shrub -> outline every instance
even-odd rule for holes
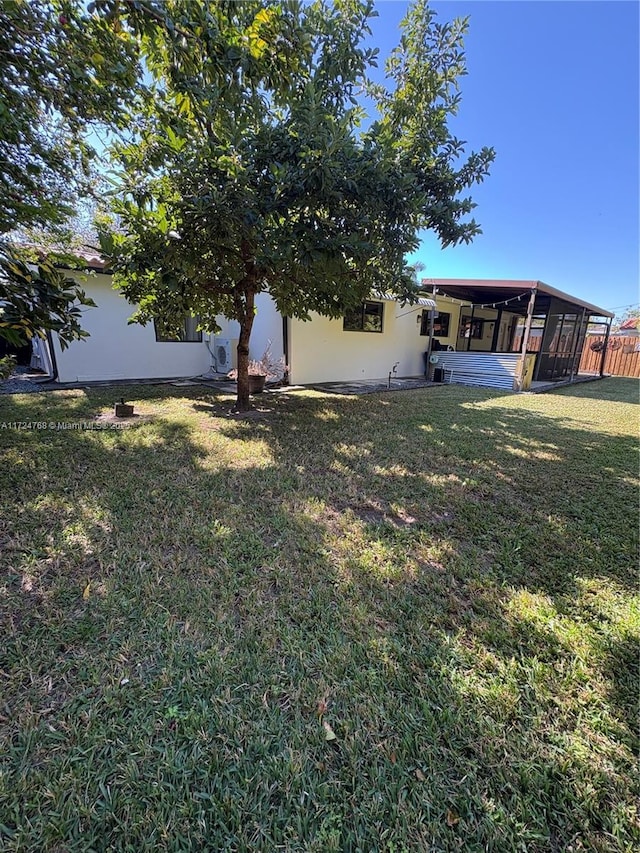
[[[11,354],[0,359],[0,381],[3,381],[9,378],[13,372],[17,364],[17,358]]]

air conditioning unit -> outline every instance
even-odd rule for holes
[[[216,372],[226,374],[232,369],[237,366],[237,350],[238,340],[219,337],[215,337],[213,349],[213,366]]]

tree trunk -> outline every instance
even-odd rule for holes
[[[248,365],[249,359],[249,342],[254,319],[254,304],[255,292],[248,288],[245,292],[245,298],[241,314],[238,318],[240,325],[240,332],[237,350],[237,397],[233,411],[244,412],[250,410]]]

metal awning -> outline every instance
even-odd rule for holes
[[[403,300],[396,295],[388,293],[375,292],[373,297],[386,301],[391,301],[396,302],[402,305],[419,305],[419,306],[431,309],[436,309],[436,304],[435,300],[422,296],[418,297],[412,304],[407,300]]]

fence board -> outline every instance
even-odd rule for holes
[[[619,376],[640,378],[640,337],[624,336],[610,337],[604,364],[604,373]],[[594,373],[599,372],[602,352],[595,352],[590,348],[597,343],[604,343],[605,337],[589,335],[586,340],[579,367],[579,372]]]

